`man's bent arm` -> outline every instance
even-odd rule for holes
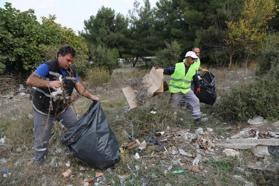
[[[62,83],[59,81],[51,81],[45,80],[41,78],[33,72],[28,78],[26,82],[27,85],[40,88],[50,88],[54,89],[58,88],[62,86]]]
[[[98,101],[99,99],[99,97],[93,95],[79,82],[77,82],[75,86],[75,87],[79,94],[89,99]]]

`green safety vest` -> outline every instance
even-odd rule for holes
[[[197,58],[193,64],[191,65],[195,66],[196,70],[198,71],[200,67],[200,58]]]
[[[189,92],[191,89],[191,85],[193,77],[196,73],[197,70],[195,65],[190,65],[190,66],[185,76],[185,67],[184,62],[179,62],[181,63],[176,63],[175,70],[173,74],[171,75],[171,79],[169,85],[169,89],[170,93],[181,93],[185,94]]]

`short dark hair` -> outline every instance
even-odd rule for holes
[[[75,57],[76,52],[74,48],[68,45],[66,45],[62,47],[58,50],[57,55],[57,57],[60,55],[64,56],[68,54],[71,54],[73,58],[74,57]]]

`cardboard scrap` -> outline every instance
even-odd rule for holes
[[[122,88],[122,90],[124,94],[129,105],[130,109],[132,109],[137,107],[137,103],[136,98],[135,90],[133,89],[129,86],[128,87]]]
[[[163,69],[156,69],[153,67],[149,73],[144,76],[142,83],[143,87],[145,87],[147,90],[147,95],[150,97],[156,95],[156,94],[164,92],[163,71]],[[130,109],[136,108],[138,105],[137,101],[137,97],[136,92],[138,92],[131,87],[129,85],[128,87],[122,88],[122,90],[127,101],[130,107]]]

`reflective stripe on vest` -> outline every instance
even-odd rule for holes
[[[196,73],[196,67],[192,65],[189,68],[186,74],[185,73],[185,64],[182,62],[176,64],[174,73],[171,75],[171,79],[169,85],[169,89],[170,93],[183,93],[185,94],[189,92],[190,90],[193,77]]]

